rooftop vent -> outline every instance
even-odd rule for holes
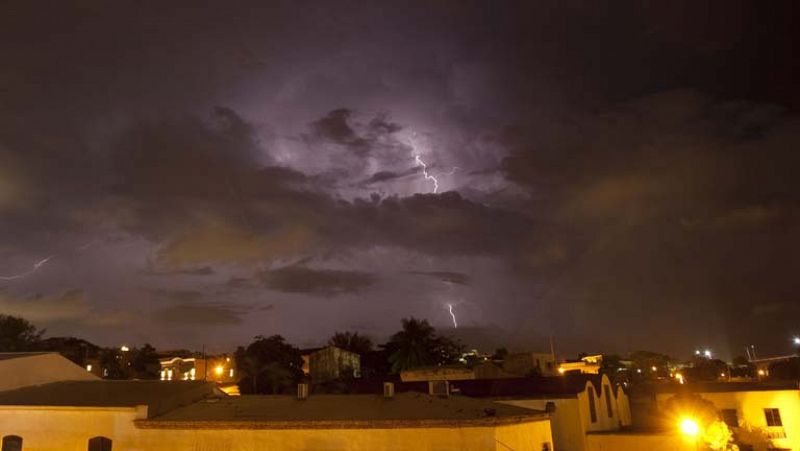
[[[443,380],[441,381],[429,381],[428,384],[429,391],[429,395],[433,396],[448,397],[449,395],[449,382]]]
[[[303,400],[308,399],[309,395],[309,384],[305,383],[301,383],[297,385],[297,399],[299,400]]]
[[[390,382],[384,382],[383,385],[383,397],[386,398],[393,398],[395,393],[395,390],[394,383]]]

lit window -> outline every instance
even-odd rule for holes
[[[229,372],[229,377],[232,378],[234,377],[234,369],[230,369]]]
[[[173,370],[171,369],[170,368],[167,372],[167,380],[171,381],[173,377]]]
[[[590,412],[591,422],[594,423],[597,421],[597,417],[595,401],[595,392],[593,387],[589,387],[588,390],[589,408]]]
[[[22,449],[23,439],[19,436],[14,435],[11,435],[3,437],[2,442],[2,451],[21,451]]]
[[[92,366],[91,364],[87,364],[86,366],[86,370],[90,372],[92,371]]]
[[[88,451],[112,451],[112,440],[108,438],[99,436],[90,439],[88,443]]]
[[[191,368],[190,373],[190,378],[191,380],[195,380],[196,373],[196,369],[195,368]]]
[[[765,408],[764,411],[767,423],[767,426],[774,427],[778,427],[782,426],[782,421],[780,415],[779,408]]]
[[[166,372],[165,370],[161,370],[160,374],[160,378],[162,381],[166,379]]]

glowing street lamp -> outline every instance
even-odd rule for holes
[[[685,418],[680,421],[679,426],[681,433],[688,437],[693,439],[697,437],[700,433],[700,429],[699,425],[695,419],[689,418]]]
[[[707,348],[704,352],[704,356],[709,359],[711,359],[712,358],[712,354],[710,350],[708,349]]]
[[[224,367],[221,365],[219,365],[215,367],[215,372],[217,376],[221,376],[222,375],[224,371]]]
[[[800,336],[797,336],[793,337],[793,344],[797,346],[800,346]]]

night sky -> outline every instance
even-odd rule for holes
[[[337,330],[359,331],[381,342],[412,314],[480,349],[547,350],[551,334],[560,353],[653,350],[686,357],[699,345],[731,358],[753,343],[762,354],[790,352],[790,337],[800,332],[800,89],[797,51],[797,4],[790,1],[351,1],[133,2],[3,1],[0,13],[0,312],[25,317],[54,335],[76,335],[104,345],[152,343],[160,348],[192,348],[225,351],[258,335],[281,334],[300,347],[319,344]],[[452,305],[459,324],[455,330],[447,305]]]

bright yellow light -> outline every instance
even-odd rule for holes
[[[224,369],[222,365],[218,365],[215,369],[215,373],[219,376],[223,375]]]
[[[655,372],[656,370],[657,372],[657,368],[656,366],[652,366],[651,369],[651,370]]]
[[[563,375],[565,373],[565,369],[564,368],[560,368],[559,367],[558,372]]]
[[[682,433],[687,436],[691,437],[695,437],[699,434],[700,430],[698,423],[694,420],[690,418],[686,418],[680,421],[679,427]]]
[[[725,373],[720,373],[720,377],[724,377],[723,378],[725,377]]]
[[[128,352],[130,349],[126,346],[124,345],[120,347],[120,351],[123,352]]]
[[[763,376],[765,375],[765,371],[763,369],[759,369],[761,370],[758,370],[758,374],[759,376]]]

